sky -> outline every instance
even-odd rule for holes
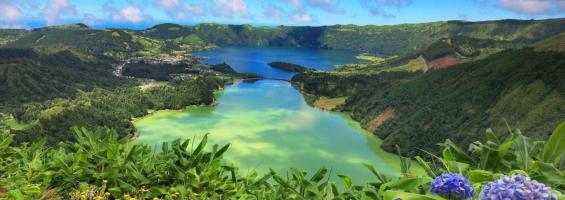
[[[453,20],[480,21],[502,19],[540,19],[565,17],[565,0],[103,0],[99,1],[93,0],[0,0],[0,28],[32,28],[73,23],[83,23],[93,27],[103,28],[108,27],[120,27],[142,29],[158,24],[167,22],[188,25],[210,22],[228,24],[251,24],[259,26],[291,25],[296,26],[314,26],[339,24],[378,25],[386,25]]]

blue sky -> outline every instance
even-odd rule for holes
[[[34,28],[49,25],[55,25],[80,22],[95,27],[116,27],[145,28],[160,23],[169,22],[181,24],[193,24],[208,22],[236,24],[273,25],[309,25],[314,26],[339,24],[384,25],[452,20],[461,20],[476,21],[500,19],[537,19],[565,17],[565,0],[115,0],[111,1],[77,0],[0,0],[0,27],[7,28]]]

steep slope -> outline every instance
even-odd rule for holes
[[[546,39],[535,44],[534,46],[537,51],[552,51],[565,52],[565,32],[550,38]]]
[[[266,27],[254,27],[250,25],[226,25],[205,23],[195,26],[182,26],[171,24],[164,24],[139,32],[144,36],[159,39],[173,39],[193,34],[205,42],[221,46],[236,45],[253,45],[262,46],[266,45],[279,46],[288,46],[341,49],[351,49],[386,55],[394,55],[428,46],[440,39],[460,35],[480,39],[490,39],[500,41],[510,41],[521,44],[531,44],[547,37],[555,35],[565,30],[565,19],[533,20],[505,20],[476,22],[454,21],[413,24],[406,24],[387,26],[370,26],[342,25],[315,27],[294,27],[288,26]]]
[[[39,53],[30,49],[14,49],[4,48],[0,50],[0,94],[1,104],[17,104],[34,101],[40,101],[60,97],[68,97],[73,96],[80,91],[87,91],[97,87],[110,87],[119,84],[123,82],[112,76],[110,72],[112,66],[98,60],[84,60],[71,51],[67,50],[51,54]]]
[[[465,145],[472,141],[484,138],[483,127],[493,127],[496,133],[507,133],[505,119],[511,127],[521,129],[532,138],[540,139],[547,138],[554,126],[565,119],[565,83],[562,77],[565,77],[565,54],[553,52],[537,52],[530,48],[518,50],[507,50],[478,61],[474,61],[424,73],[383,73],[376,75],[346,75],[318,73],[299,75],[292,80],[300,84],[305,92],[330,97],[348,96],[346,104],[340,107],[342,111],[351,112],[354,118],[362,122],[363,126],[384,139],[383,147],[389,151],[394,151],[396,144],[408,150],[411,155],[424,154],[418,149],[433,150],[437,144],[448,138]],[[415,141],[410,138],[420,138]]]
[[[364,74],[369,71],[378,73],[385,71],[425,71],[443,68],[453,65],[483,58],[491,54],[507,49],[520,47],[525,45],[518,42],[508,41],[503,41],[488,39],[478,39],[460,35],[440,39],[426,47],[415,50],[409,51],[393,57],[381,60],[362,63],[348,64],[339,66],[338,70],[353,72],[362,70]]]

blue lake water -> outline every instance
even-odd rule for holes
[[[372,134],[362,129],[358,123],[342,113],[329,112],[309,106],[300,92],[288,82],[275,80],[262,80],[253,82],[240,82],[227,86],[217,97],[217,105],[212,107],[205,106],[191,107],[181,111],[161,111],[134,122],[140,134],[139,141],[159,146],[162,142],[180,138],[199,138],[208,133],[212,144],[231,144],[230,150],[224,155],[224,160],[237,166],[243,171],[256,170],[266,173],[270,167],[283,174],[290,168],[296,167],[313,173],[320,167],[324,166],[332,169],[332,180],[336,180],[335,174],[346,174],[352,177],[355,182],[362,183],[375,177],[361,164],[369,163],[377,167],[380,172],[390,176],[397,176],[399,172],[399,160],[397,156],[384,151],[380,148],[381,140]],[[271,68],[267,63],[275,61],[289,62],[324,70],[333,70],[333,65],[356,62],[354,51],[319,50],[300,48],[256,47],[225,47],[195,54],[208,57],[207,63],[217,63],[226,62],[239,72],[251,72],[270,78],[290,79],[294,74]]]
[[[290,47],[221,47],[207,51],[193,53],[193,55],[202,56],[207,58],[204,62],[208,64],[216,64],[224,62],[230,65],[238,72],[255,73],[267,78],[272,78],[289,79],[295,74],[270,67],[268,63],[277,61],[298,64],[307,67],[322,70],[333,70],[335,65],[359,62],[355,57],[359,52],[348,50],[334,50]]]

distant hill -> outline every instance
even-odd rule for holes
[[[0,47],[8,43],[16,40],[24,36],[28,31],[21,29],[0,29]]]
[[[162,41],[146,38],[138,35],[133,32],[125,30],[110,29],[98,30],[89,28],[85,25],[81,24],[70,24],[72,25],[55,26],[36,29],[29,31],[22,37],[14,41],[8,43],[3,47],[14,48],[71,48],[77,51],[94,55],[101,55],[119,58],[123,58],[129,55],[139,55],[156,54],[160,53],[161,49],[164,44]]]
[[[454,21],[413,24],[406,24],[386,26],[374,26],[340,25],[316,27],[296,27],[288,26],[266,27],[256,27],[249,25],[227,25],[206,23],[193,26],[183,26],[172,24],[163,24],[139,32],[141,35],[156,39],[172,39],[193,34],[205,42],[221,46],[234,45],[250,45],[263,46],[267,45],[278,46],[292,46],[317,48],[350,49],[365,51],[372,53],[387,55],[396,55],[407,51],[419,49],[428,46],[442,38],[446,38],[460,35],[478,39],[486,39],[500,41],[509,41],[521,44],[531,44],[550,36],[556,35],[565,30],[565,18],[559,19],[535,20],[503,20],[476,22]]]
[[[459,35],[450,37],[440,39],[426,47],[406,52],[399,55],[384,59],[378,59],[375,61],[341,65],[338,68],[339,71],[351,71],[349,72],[361,71],[361,73],[374,72],[376,73],[388,71],[425,71],[443,68],[453,65],[483,58],[494,53],[507,49],[523,47],[526,46],[520,42],[488,39],[480,39]]]
[[[28,102],[39,101],[60,97],[69,97],[74,96],[77,92],[91,90],[97,87],[107,88],[123,82],[112,76],[111,72],[111,66],[98,60],[88,60],[68,50],[63,51],[50,54],[44,53],[39,53],[31,49],[20,49],[0,48],[0,97],[2,104],[19,104]]]
[[[393,72],[385,72],[373,75],[344,73],[323,73],[319,72],[302,74],[293,78],[293,82],[301,86],[305,93],[328,97],[348,97],[346,102],[339,110],[352,113],[355,119],[361,121],[362,126],[384,139],[383,146],[386,150],[394,152],[395,145],[399,145],[411,155],[424,155],[419,149],[430,150],[436,149],[436,144],[449,138],[465,146],[474,140],[484,140],[484,127],[493,127],[498,134],[507,134],[506,120],[510,127],[521,129],[524,134],[536,139],[547,138],[553,127],[565,119],[565,81],[565,54],[556,52],[537,52],[532,47],[519,50],[506,50],[477,61],[473,61],[423,73]],[[415,141],[410,138],[420,138]]]

